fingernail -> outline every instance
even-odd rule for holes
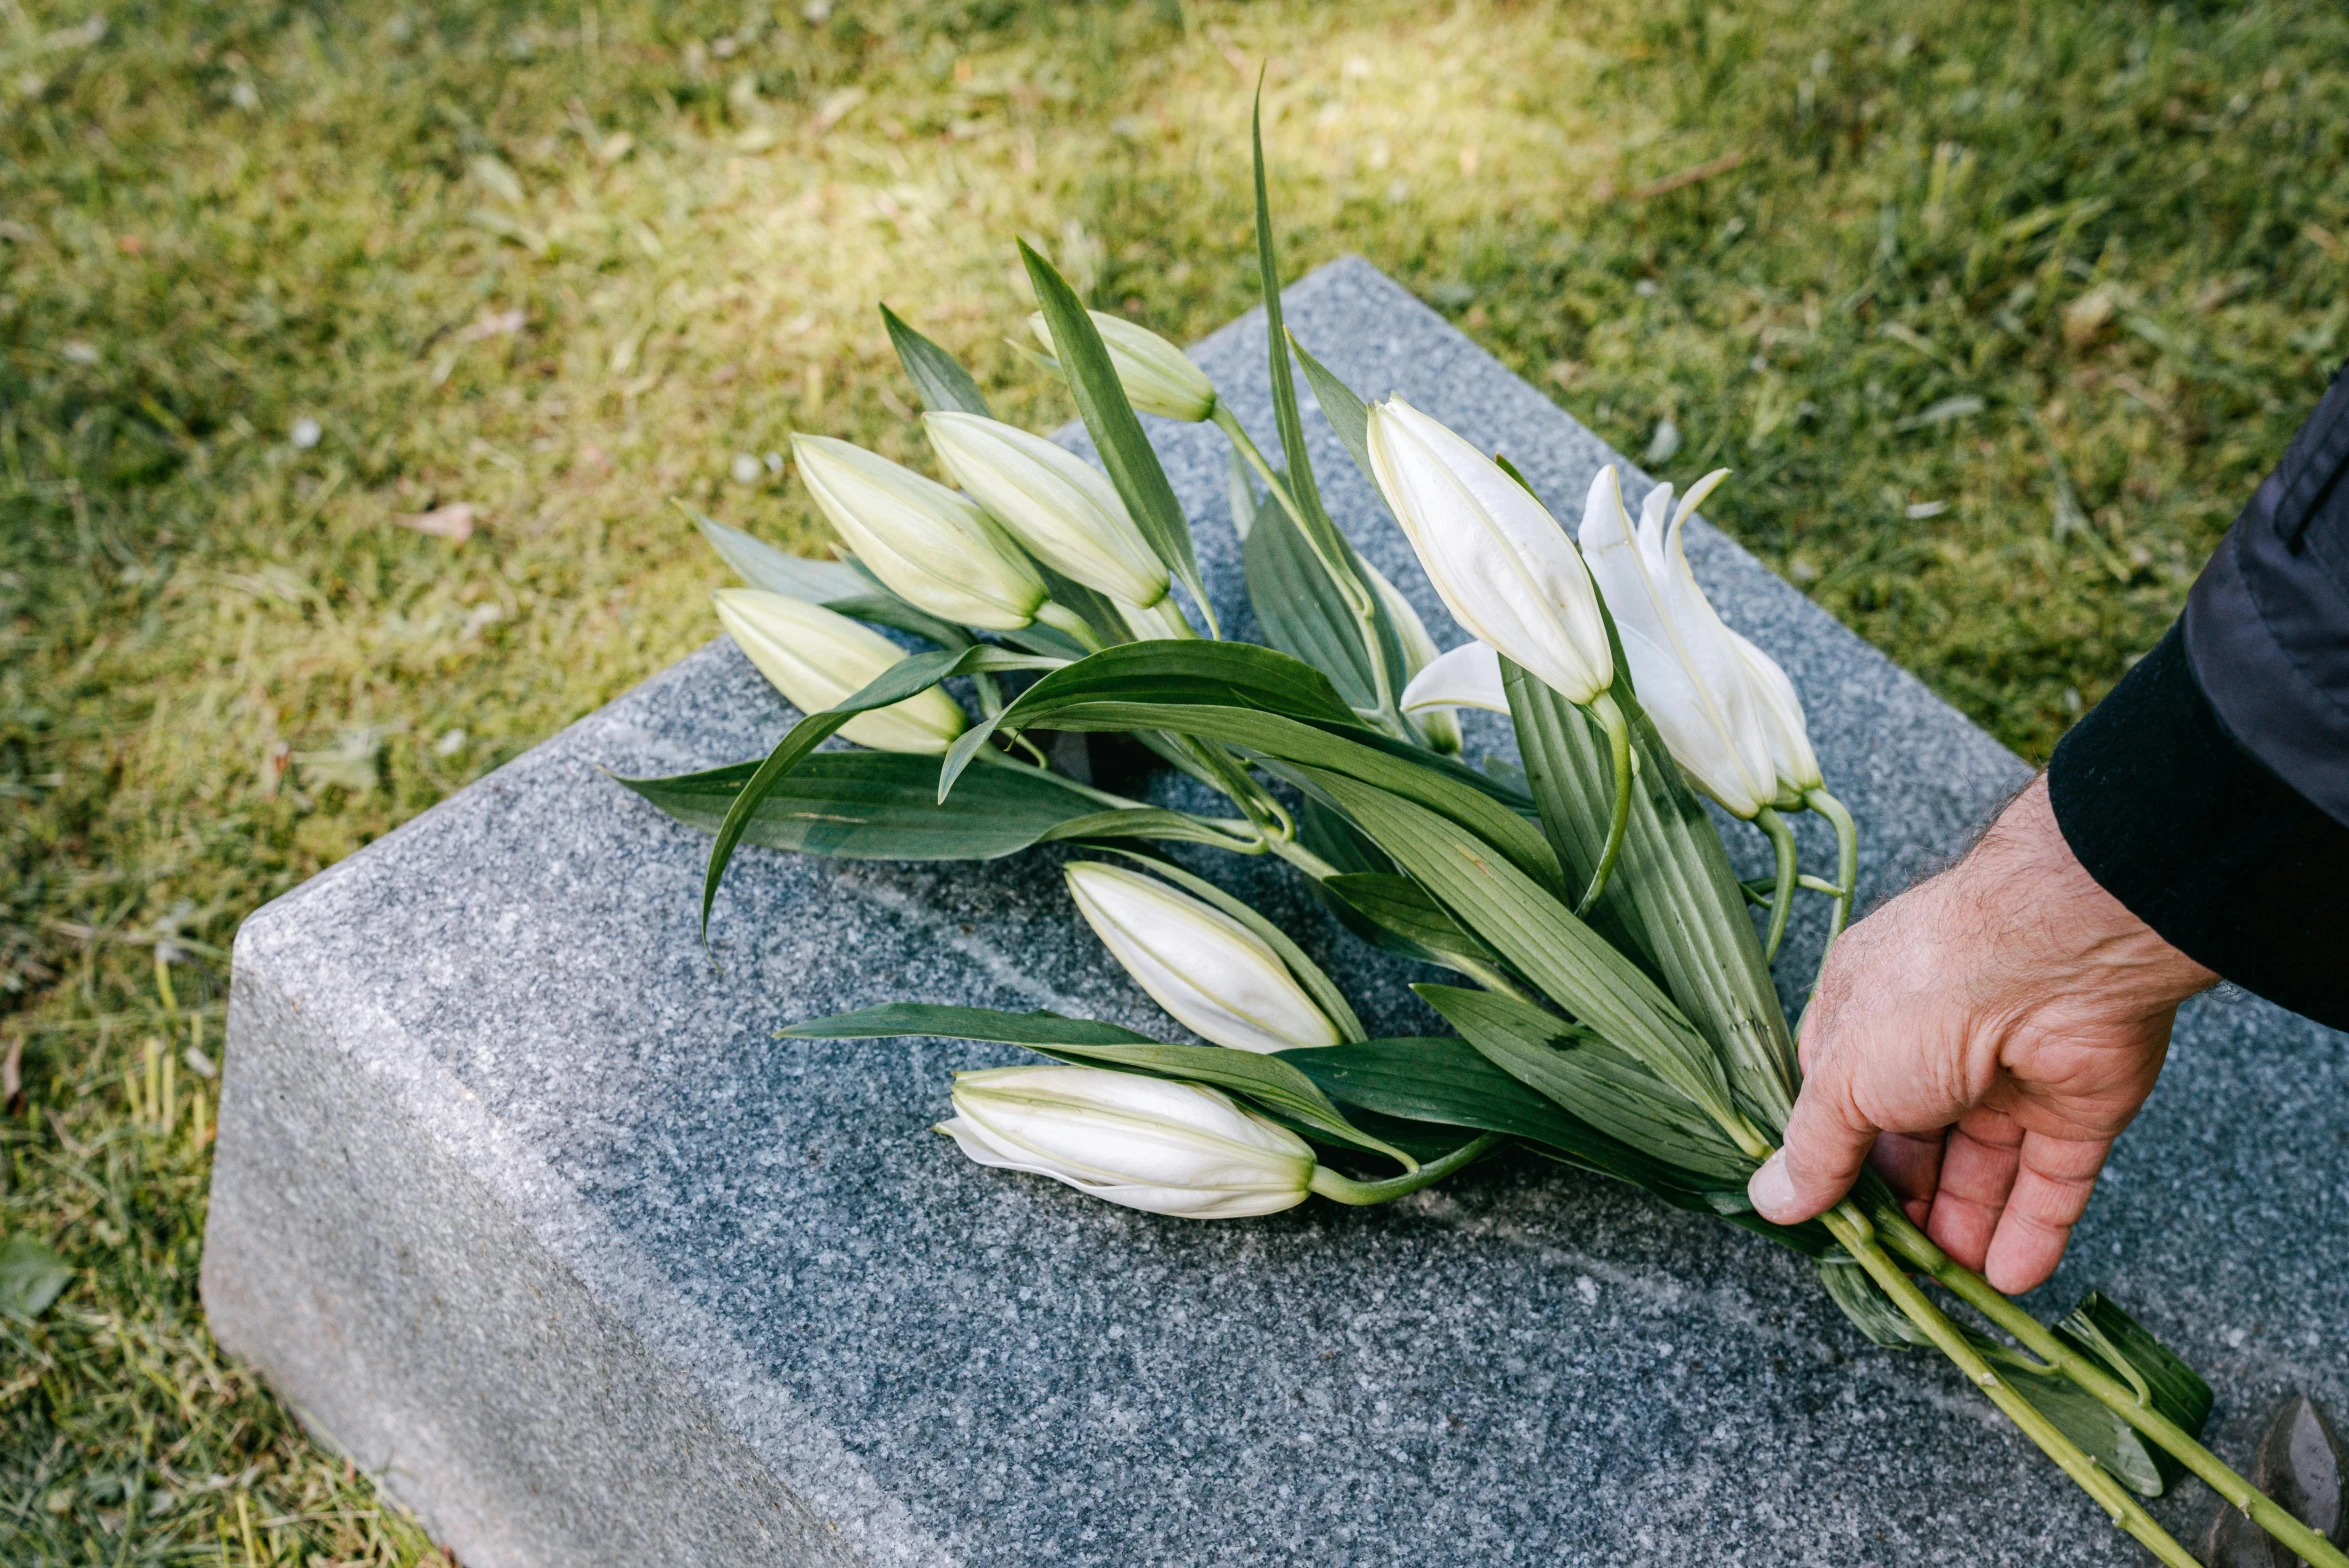
[[[1796,1209],[1797,1197],[1793,1181],[1786,1168],[1785,1155],[1782,1151],[1772,1155],[1749,1179],[1748,1195],[1754,1206],[1764,1217],[1774,1221]]]

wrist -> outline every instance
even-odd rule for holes
[[[2216,983],[2219,976],[2167,942],[2094,879],[2071,849],[2053,812],[2044,773],[2009,805],[1958,869],[1977,882],[1991,885],[1979,894],[2017,928],[2011,935],[2021,939],[2008,950],[2067,986],[2099,985],[2155,1008],[2169,1008]]]

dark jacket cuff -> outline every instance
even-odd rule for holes
[[[2333,1028],[2349,1025],[2349,831],[2268,770],[2230,736],[2196,679],[2180,627],[2174,628],[2060,743],[2048,768],[2051,805],[2070,849],[2097,883],[2172,945],[2231,982]]]

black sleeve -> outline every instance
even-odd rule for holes
[[[2334,1028],[2349,1028],[2349,477],[2349,367],[2344,368],[2274,474],[2261,485],[2197,583],[2181,621],[2059,745],[2049,768],[2050,801],[2067,842],[2096,881],[2179,950],[2243,987]]]

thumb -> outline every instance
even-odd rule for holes
[[[1857,1179],[1880,1131],[1861,1112],[1849,1092],[1848,1082],[1831,1068],[1805,1082],[1787,1124],[1784,1145],[1749,1179],[1748,1196],[1763,1217],[1779,1224],[1794,1224],[1814,1217],[1836,1204]]]

